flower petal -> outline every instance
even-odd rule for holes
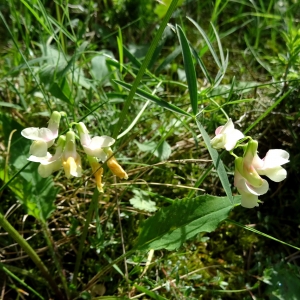
[[[263,160],[264,162],[263,169],[271,168],[275,167],[280,166],[289,162],[289,154],[287,151],[280,149],[272,149],[268,151],[264,159]]]
[[[268,189],[269,189],[269,185],[267,181],[263,179],[263,183],[262,186],[258,187],[255,187],[251,185],[246,181],[245,180],[245,184],[246,190],[252,194],[257,195],[262,195],[266,193],[267,193]]]
[[[257,206],[258,206],[258,198],[257,196],[250,193],[241,192],[239,191],[242,197],[241,202],[241,206],[245,207],[246,208],[253,208]]]
[[[227,133],[225,138],[226,142],[224,146],[227,151],[231,151],[235,146],[238,140],[242,139],[244,136],[244,134],[240,131],[236,129],[233,129],[231,132]]]
[[[226,133],[232,132],[234,129],[234,125],[231,119],[229,119],[225,125],[223,127],[219,133],[223,134]]]
[[[48,147],[46,142],[45,141],[37,140],[35,141],[33,141],[30,147],[30,149],[29,153],[34,156],[40,157],[44,157],[47,156],[47,151]]]
[[[283,168],[281,166],[277,166],[277,167],[265,169],[266,170],[258,170],[258,173],[262,175],[266,175],[268,177],[273,181],[276,182],[280,182],[284,180],[287,176],[287,171]]]
[[[27,160],[34,162],[38,162],[40,163],[44,162],[44,164],[48,164],[48,161],[51,159],[52,155],[48,152],[47,151],[47,155],[43,157],[39,157],[37,156],[31,155]]]
[[[111,138],[113,137],[105,136],[97,136],[93,137],[90,144],[89,143],[89,147],[93,149],[98,148],[104,148],[109,147],[115,143],[115,139]]]
[[[58,171],[61,167],[62,163],[61,160],[56,160],[58,161],[54,161],[49,164],[40,164],[38,168],[38,172],[40,176],[44,178],[48,177],[54,172]]]
[[[47,128],[43,128],[29,127],[30,128],[26,128],[21,131],[21,135],[26,138],[32,140],[41,141],[45,141],[47,142],[52,140],[56,138],[53,134],[52,131]]]

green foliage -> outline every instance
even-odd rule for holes
[[[144,223],[136,244],[136,249],[143,250],[155,249],[156,250],[163,249],[172,250],[177,249],[188,239],[201,232],[210,232],[216,229],[220,222],[226,218],[233,207],[231,201],[226,197],[216,197],[208,195],[204,195],[191,199],[186,199],[175,201],[172,205],[162,209],[152,217],[148,219]],[[238,201],[237,197],[234,201]]]
[[[0,279],[5,297],[15,299],[23,297],[22,289],[32,298],[75,299],[124,299],[128,297],[162,299],[297,299],[299,282],[297,254],[290,251],[300,243],[296,230],[300,214],[298,202],[299,156],[299,30],[295,20],[299,19],[300,5],[294,1],[247,2],[213,1],[147,1],[131,0],[54,2],[42,0],[10,0],[0,6],[1,32],[0,51],[1,56],[0,69],[0,186],[1,257],[6,265],[0,264]],[[109,173],[105,162],[103,176],[104,192],[99,194],[95,187],[94,178],[82,148],[78,148],[84,172],[82,178],[67,179],[61,171],[46,179],[39,178],[37,164],[28,162],[30,142],[21,137],[20,132],[25,127],[44,127],[52,110],[65,111],[66,115],[61,125],[60,134],[65,133],[75,120],[86,122],[92,136],[113,134],[115,156],[129,175],[128,181],[119,180]],[[262,198],[263,204],[250,211],[236,205],[240,201],[233,183],[233,162],[227,153],[219,153],[209,145],[215,129],[231,117],[237,128],[259,140],[261,158],[270,148],[287,150],[291,155],[287,178],[283,185],[270,185],[270,192]],[[48,150],[53,154],[56,145]]]
[[[145,192],[147,191],[139,190],[133,190],[134,196],[129,201],[132,206],[137,209],[144,211],[151,212],[155,212],[157,209],[156,204],[155,202],[150,200],[151,199],[149,193]]]

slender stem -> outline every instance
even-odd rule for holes
[[[56,254],[53,244],[52,238],[47,225],[45,221],[44,223],[43,220],[41,223],[44,234],[48,247],[50,251],[60,278],[66,294],[67,295],[67,299],[70,299],[70,295],[67,282],[65,277],[62,271],[61,265]]]
[[[25,283],[25,282],[15,275],[0,262],[0,270],[2,270],[15,280],[20,284],[24,286],[30,291],[34,294],[40,299],[44,300],[45,298],[41,295],[35,290]]]
[[[81,237],[79,245],[79,247],[76,259],[72,283],[76,286],[78,274],[82,257],[83,251],[84,246],[88,231],[88,228],[92,218],[93,213],[98,202],[99,192],[97,188],[96,187],[89,207],[87,215],[86,220]]]
[[[56,295],[57,299],[64,299],[64,297],[57,285],[50,274],[47,268],[43,263],[40,258],[34,250],[27,242],[18,232],[8,221],[9,220],[5,219],[4,215],[0,213],[0,226],[4,228],[4,229],[20,246],[28,255],[39,269],[43,276],[49,283],[53,290]]]
[[[122,255],[113,261],[108,265],[107,265],[96,274],[87,284],[84,288],[83,290],[87,290],[91,288],[98,280],[98,279],[108,271],[109,271],[112,266],[118,263],[124,259],[129,256],[136,251],[136,249],[132,249]]]
[[[118,122],[115,127],[114,130],[113,134],[113,138],[116,138],[124,121],[126,116],[127,116],[127,112],[132,101],[139,84],[150,62],[157,45],[172,14],[176,7],[179,0],[172,0],[172,1],[164,18],[151,44],[144,60],[141,66],[135,79],[131,89],[124,105],[123,109],[120,114]]]

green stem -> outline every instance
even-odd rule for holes
[[[25,288],[32,292],[34,294],[40,299],[44,300],[45,298],[42,296],[36,291],[28,285],[25,282],[15,275],[9,270],[0,262],[0,270],[2,270],[8,275],[15,280],[20,284],[24,286],[25,286]]]
[[[0,213],[0,225],[20,246],[28,255],[39,269],[43,276],[49,283],[57,297],[57,299],[64,299],[64,297],[50,274],[48,270],[41,260],[40,258],[34,250],[27,242],[10,223],[5,219],[4,215]]]
[[[152,42],[144,60],[141,66],[135,79],[131,89],[124,105],[123,109],[120,114],[118,122],[114,129],[114,130],[112,137],[116,139],[127,114],[127,112],[132,101],[139,84],[145,72],[147,67],[150,62],[154,52],[168,22],[171,17],[172,14],[176,7],[179,0],[172,0],[172,1],[166,14]]]
[[[96,187],[89,207],[87,215],[85,224],[83,230],[79,245],[79,247],[76,259],[72,283],[76,286],[78,274],[82,257],[83,251],[84,246],[88,231],[89,224],[91,223],[92,216],[94,212],[98,202],[99,192],[97,188]]]
[[[70,295],[67,282],[65,277],[62,271],[61,265],[58,259],[55,251],[53,245],[52,238],[47,225],[44,221],[41,222],[44,234],[48,247],[50,251],[60,278],[66,294],[67,295],[67,299],[70,299]]]
[[[125,258],[129,256],[136,251],[136,249],[132,249],[122,255],[113,261],[108,265],[106,266],[93,277],[87,284],[84,288],[84,290],[87,290],[91,288],[98,280],[98,279],[108,271],[110,270],[112,266],[120,262]]]

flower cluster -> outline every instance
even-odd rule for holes
[[[266,156],[262,159],[257,155],[258,142],[250,137],[244,137],[243,133],[234,128],[233,122],[230,118],[225,125],[217,128],[216,131],[216,136],[211,141],[212,148],[219,149],[223,148],[229,151],[235,158],[234,184],[238,191],[242,195],[241,205],[247,208],[252,208],[258,205],[258,196],[265,194],[269,188],[268,182],[259,175],[264,175],[275,182],[279,182],[285,179],[287,175],[286,170],[280,166],[289,162],[289,155],[286,151],[279,149],[272,149],[267,152]],[[243,147],[243,155],[241,158],[237,156],[231,151],[238,147]],[[248,142],[237,146],[237,142],[244,138],[244,142],[248,140]]]
[[[34,127],[26,128],[21,132],[22,136],[33,141],[30,148],[30,156],[27,160],[40,163],[38,171],[41,177],[46,178],[63,167],[65,174],[67,178],[74,177],[82,177],[82,167],[81,158],[77,151],[76,142],[76,133],[70,128],[66,135],[58,135],[59,126],[61,117],[61,113],[54,111],[52,114],[47,128],[36,128]],[[86,155],[93,172],[99,192],[103,192],[103,186],[102,181],[103,169],[98,161],[106,162],[112,173],[122,179],[127,179],[128,175],[118,163],[110,147],[114,144],[115,140],[111,137],[107,136],[99,136],[91,137],[84,122],[75,123],[79,136],[81,144]],[[54,143],[57,136],[58,138],[56,148],[54,155],[50,154],[48,150]]]

